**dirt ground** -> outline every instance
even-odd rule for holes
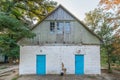
[[[0,80],[120,80],[120,71],[113,70],[113,73],[109,73],[109,75],[106,70],[102,70],[102,71],[101,75],[66,75],[62,76],[58,75],[46,75],[44,76],[32,75],[18,76],[18,67],[17,69],[18,65],[16,66],[17,65],[9,66],[7,64],[7,68],[6,65],[3,66],[0,66]]]
[[[49,75],[43,76],[31,75],[21,76],[16,80],[120,80],[120,74],[118,73],[114,73],[108,74],[105,70],[104,72],[103,70],[101,75],[78,75],[80,76],[76,75],[67,75],[63,76],[57,75]]]
[[[11,80],[18,76],[18,70],[13,70],[15,71],[11,71],[4,73],[1,77],[0,75],[0,80]]]
[[[18,65],[14,65],[4,64],[1,65],[0,63],[0,80],[11,80],[16,77],[18,76]]]

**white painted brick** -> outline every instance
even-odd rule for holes
[[[65,67],[67,70],[67,74],[75,74],[75,55],[78,50],[81,50],[81,53],[84,54],[84,73],[87,74],[99,74],[101,73],[100,68],[100,47],[98,46],[91,45],[93,46],[88,45],[84,45],[82,46],[21,46],[20,49],[20,64],[19,68],[20,67],[19,71],[20,75],[23,74],[36,74],[36,55],[38,55],[45,54],[46,56],[46,73],[49,74],[60,74],[60,72],[62,67],[61,63],[63,62]],[[41,51],[43,52],[40,52]]]

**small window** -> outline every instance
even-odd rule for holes
[[[50,32],[55,32],[55,22],[50,22]]]
[[[62,22],[57,22],[57,33],[59,34],[63,34],[64,27],[64,23]]]
[[[70,23],[71,22],[65,22],[65,26],[64,29],[65,33],[70,33],[71,29],[70,26],[71,28]]]

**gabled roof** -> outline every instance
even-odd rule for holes
[[[65,11],[75,19],[82,25],[84,26],[82,27],[85,27],[89,32],[95,36],[101,41],[102,41],[100,37],[99,39],[99,36],[98,36],[93,32],[81,21],[71,13],[64,7],[61,5],[60,5],[56,8],[46,16],[44,17],[46,18],[44,18],[34,26],[31,30],[33,30],[35,28],[41,23],[49,16],[54,13],[57,9],[61,8]]]
[[[64,7],[61,5],[60,5],[57,7],[51,12],[40,21],[30,29],[33,30],[35,28],[41,23],[49,16],[53,14],[57,9],[61,8],[65,11],[75,19],[86,29],[93,35],[97,37],[101,42],[103,42],[102,39],[93,32],[81,21],[71,13]],[[23,38],[22,36],[19,40],[18,38],[18,41]]]

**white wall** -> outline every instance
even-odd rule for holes
[[[65,67],[67,70],[67,74],[74,74],[75,72],[75,54],[77,54],[78,50],[82,50],[81,51],[79,54],[83,54],[84,56],[84,73],[87,74],[100,74],[100,47],[98,46],[89,46],[85,45],[83,46],[21,46],[20,49],[20,66],[19,71],[20,75],[23,74],[36,74],[36,55],[40,55],[45,54],[46,56],[46,73],[49,74],[60,74],[60,72],[62,68],[62,67],[61,63],[63,62]]]

